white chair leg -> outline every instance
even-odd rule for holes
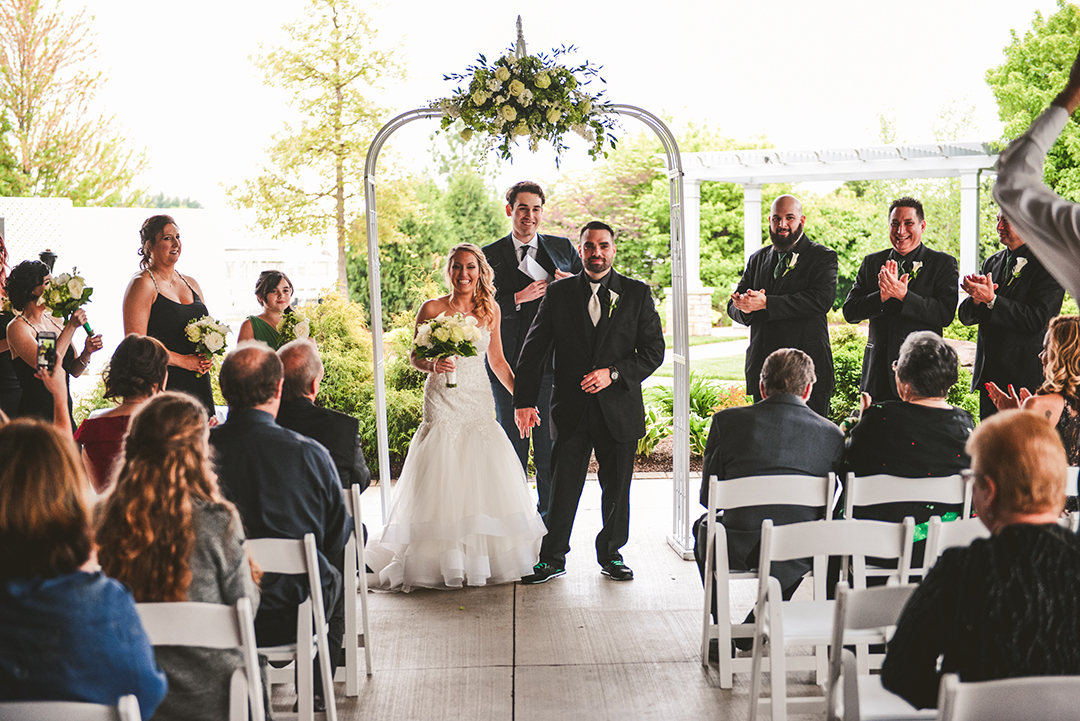
[[[313,657],[311,652],[312,622],[311,596],[298,607],[296,675],[296,681],[298,701],[298,712],[300,721],[314,721],[314,702]]]
[[[357,540],[355,532],[347,544],[345,550],[345,557],[346,561],[344,570],[345,582],[344,596],[345,600],[345,632],[343,643],[345,654],[345,661],[344,668],[339,668],[344,674],[345,678],[346,696],[353,697],[359,695],[358,640],[358,623],[355,599],[357,595]]]
[[[773,721],[787,721],[786,684],[786,650],[783,643],[784,635],[782,608],[782,596],[777,579],[769,577],[769,596],[768,611],[769,615],[770,661],[770,680],[771,684],[770,717]]]

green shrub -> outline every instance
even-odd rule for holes
[[[967,326],[961,323],[958,318],[954,318],[951,324],[943,329],[943,337],[946,338],[973,342],[977,342],[978,330],[978,325]]]
[[[364,387],[371,385],[373,373],[372,341],[366,323],[362,305],[348,301],[343,295],[333,292],[322,297],[320,303],[307,303],[297,310],[311,321],[313,339],[318,345],[325,371],[317,401],[320,406],[331,408],[360,418],[365,411],[359,401]],[[368,456],[368,449],[365,445],[365,455]]]
[[[645,405],[646,433],[638,442],[637,454],[648,456],[653,452],[660,441],[672,434],[672,416],[665,415],[660,407],[654,404]]]
[[[946,398],[948,403],[966,410],[972,417],[976,425],[980,422],[979,399],[979,393],[970,391],[972,374],[961,366],[958,375],[958,381],[950,390]]]
[[[860,399],[861,372],[866,339],[856,326],[844,325],[833,327],[830,333],[834,365],[835,385],[830,404],[829,419],[838,424],[859,407]]]
[[[80,424],[95,410],[114,407],[114,403],[104,398],[104,390],[103,369],[102,373],[97,375],[95,384],[88,394],[81,395],[77,398],[73,408],[73,416],[76,424]]]
[[[1080,314],[1076,300],[1069,293],[1065,293],[1064,299],[1060,313],[1062,315],[1075,315]]]
[[[690,410],[689,429],[691,453],[695,455],[703,455],[707,440],[711,416],[717,411],[730,407],[749,404],[749,400],[740,386],[729,386],[709,377],[698,375],[691,370],[689,381]],[[673,388],[654,385],[643,392],[646,403],[646,437],[639,442],[638,453],[650,454],[660,440],[672,434],[672,421],[674,413]]]

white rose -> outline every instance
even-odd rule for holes
[[[551,81],[550,76],[546,73],[540,73],[534,78],[534,82],[537,88],[542,89],[546,89],[551,85]]]
[[[454,327],[450,332],[450,338],[455,344],[463,342],[465,339],[465,335],[463,329],[460,327]]]
[[[510,71],[505,66],[501,66],[496,69],[495,74],[496,79],[500,82],[504,83],[510,79],[511,75]]]
[[[416,344],[418,346],[430,349],[433,345],[432,341],[430,340],[430,336],[425,336],[417,339]]]
[[[477,318],[473,316],[467,316],[464,321],[466,326],[477,326],[478,322]]]
[[[197,325],[193,324],[186,327],[186,336],[191,343],[198,343],[201,337],[201,328]]]
[[[512,96],[519,97],[526,89],[524,83],[517,79],[511,81],[508,87],[508,91]]]
[[[546,114],[546,118],[549,123],[554,124],[558,122],[562,115],[559,109],[555,108],[550,108]]]
[[[79,278],[72,278],[66,282],[67,288],[72,297],[77,299],[81,297],[84,289],[84,284]]]
[[[475,326],[469,326],[466,328],[467,336],[467,340],[474,343],[480,341],[482,337],[482,334],[479,328]]]
[[[444,327],[440,327],[433,332],[434,338],[440,342],[444,342],[448,340],[450,336],[449,330]]]
[[[517,114],[515,108],[509,105],[505,105],[500,108],[499,114],[502,118],[507,121],[512,121],[517,118]]]
[[[304,338],[308,338],[310,334],[310,323],[306,318],[297,323],[294,327],[294,334],[297,339]]]
[[[203,341],[203,343],[210,352],[215,352],[223,348],[225,344],[225,339],[218,333],[212,332],[207,334]]]

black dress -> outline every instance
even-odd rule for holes
[[[191,321],[208,315],[207,307],[179,272],[179,276],[192,291],[194,299],[192,303],[185,305],[169,299],[162,295],[159,291],[152,305],[147,325],[147,335],[161,341],[169,351],[183,355],[196,354],[196,345],[186,338],[186,325]],[[199,377],[195,371],[169,365],[166,390],[186,392],[200,401],[212,416],[215,411],[210,377],[207,373]],[[156,280],[151,272],[150,276],[157,290]]]
[[[53,397],[42,381],[35,377],[36,367],[32,367],[20,358],[13,357],[12,366],[21,386],[21,397],[15,417],[36,417],[52,423],[54,417],[53,410]],[[67,395],[68,412],[72,430],[76,430],[72,412],[73,406],[69,388],[71,371],[76,361],[76,354],[70,344],[61,364],[65,374],[65,387],[68,388]]]
[[[9,350],[0,352],[0,408],[8,417],[15,417],[18,411],[21,395],[21,386],[12,363],[12,355]],[[6,339],[6,327],[15,317],[13,313],[5,312],[0,312],[0,339]]]

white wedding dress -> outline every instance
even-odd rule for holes
[[[413,438],[394,495],[390,516],[382,534],[369,540],[366,561],[375,576],[374,587],[407,592],[416,587],[455,588],[510,582],[532,573],[546,529],[513,446],[496,420],[494,403],[484,362],[491,332],[485,328],[477,345],[478,356],[455,359],[457,388],[448,388],[445,374],[430,374],[424,389],[423,420]]]

